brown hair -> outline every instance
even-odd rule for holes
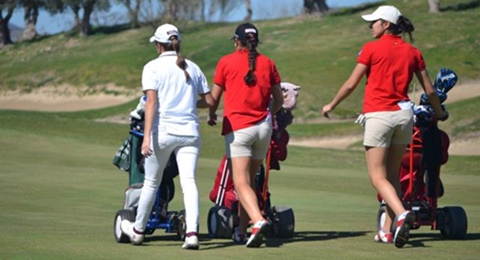
[[[390,25],[389,29],[392,33],[393,34],[398,35],[402,33],[407,33],[409,36],[410,41],[413,43],[414,41],[412,34],[412,33],[414,30],[415,29],[411,21],[407,18],[403,16],[400,16],[398,19],[397,24],[395,24],[391,23],[391,27]]]
[[[256,65],[256,58],[258,54],[256,48],[258,44],[258,40],[256,36],[254,34],[250,33],[246,35],[248,39],[245,41],[241,41],[242,46],[246,46],[249,52],[249,70],[244,78],[245,83],[250,86],[255,84],[256,80],[256,77],[254,73]]]
[[[186,61],[184,57],[180,52],[180,42],[177,37],[176,35],[172,35],[169,39],[171,43],[160,43],[166,51],[175,51],[177,54],[177,59],[176,63],[178,67],[179,67],[184,71],[186,78],[187,82],[188,81],[190,80],[190,76],[186,70],[187,65]]]

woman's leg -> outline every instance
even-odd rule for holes
[[[135,230],[140,232],[144,232],[151,210],[156,198],[156,194],[161,181],[163,176],[163,172],[173,149],[169,147],[164,147],[163,146],[161,150],[159,146],[155,141],[158,139],[154,139],[155,145],[153,145],[153,154],[145,159],[145,174],[144,183],[139,200],[139,204],[137,210],[136,220],[134,226]]]
[[[179,173],[180,182],[183,193],[183,198],[186,214],[186,233],[198,233],[199,211],[199,194],[196,182],[196,170],[200,146],[200,138],[187,138],[181,137],[184,139],[193,139],[191,140],[186,140],[188,145],[179,147],[175,149]]]
[[[172,141],[168,135],[164,133],[157,134],[154,134],[152,140],[152,144],[151,144],[153,152],[149,157],[145,158],[145,178],[143,182],[143,186],[138,203],[137,214],[134,226],[135,230],[142,232],[144,232],[152,207],[156,197],[157,191],[163,176],[163,171],[168,162],[170,155],[173,151],[173,147],[169,145]]]
[[[260,211],[258,203],[257,196],[254,190],[256,172],[257,172],[260,165],[257,160],[253,161],[250,157],[236,157],[232,158],[231,157],[232,169],[233,174],[232,174],[234,185],[238,195],[241,206],[241,211],[245,211],[241,213],[241,216],[239,230],[241,232],[245,232],[248,224],[249,218],[254,223],[263,218]],[[251,170],[256,166],[256,171],[252,174]],[[249,215],[245,216],[244,212],[245,212]]]
[[[394,145],[392,144],[388,151],[387,166],[387,180],[391,183],[394,188],[399,199],[401,198],[402,194],[399,176],[400,167],[402,158],[404,154],[407,145]],[[394,217],[406,211],[402,204],[401,212],[399,214],[398,211],[394,212],[391,207],[390,208],[387,203],[387,209],[389,212],[389,217],[388,219],[390,223],[385,223],[385,227],[391,227]]]
[[[377,191],[387,204],[387,218],[383,227],[384,231],[389,232],[394,216],[403,213],[405,210],[398,196],[397,190],[387,177],[387,170],[396,167],[394,166],[387,166],[389,155],[389,148],[371,147],[366,147],[366,158],[369,175],[372,184]],[[392,170],[388,176],[393,180],[394,174]],[[398,181],[398,168],[397,166],[396,177]]]

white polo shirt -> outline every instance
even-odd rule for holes
[[[187,82],[186,77],[183,70],[176,65],[177,56],[175,51],[168,51],[162,53],[159,57],[147,63],[143,68],[142,81],[142,85],[143,91],[149,90],[153,90],[157,91],[159,116],[155,116],[152,132],[159,131],[164,131],[172,135],[185,136],[199,136],[199,123],[196,106],[198,95],[210,92],[206,77],[197,65],[191,61],[186,59],[187,66],[186,70],[189,74],[191,79]]]

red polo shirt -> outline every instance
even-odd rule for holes
[[[409,85],[415,72],[425,69],[425,62],[420,51],[416,48],[402,39],[401,36],[391,35],[384,35],[378,40],[366,43],[358,55],[357,62],[368,66],[366,86],[364,96],[363,113],[382,111],[392,111],[399,110],[398,102],[409,100],[408,93]]]
[[[256,84],[252,86],[246,85],[244,78],[249,69],[249,55],[247,50],[237,50],[235,52],[222,57],[219,61],[216,68],[213,81],[217,85],[223,87],[224,93],[224,114],[222,131],[222,135],[254,125],[265,118],[269,113],[268,109],[270,101],[271,91],[271,87],[276,84],[280,84],[281,80],[279,74],[273,61],[266,56],[259,54],[256,58],[256,66],[255,70]]]

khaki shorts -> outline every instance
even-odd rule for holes
[[[272,124],[271,117],[267,117],[267,119],[263,120],[255,125],[243,129],[237,130],[225,135],[225,149],[227,158],[240,157],[249,157],[260,160],[265,158],[267,153],[271,138],[272,132]]]
[[[363,141],[364,146],[375,147],[389,147],[393,144],[409,144],[412,138],[413,126],[413,111],[409,109],[407,110],[403,110],[383,112],[374,112],[365,114],[366,119],[365,123],[364,142]]]

